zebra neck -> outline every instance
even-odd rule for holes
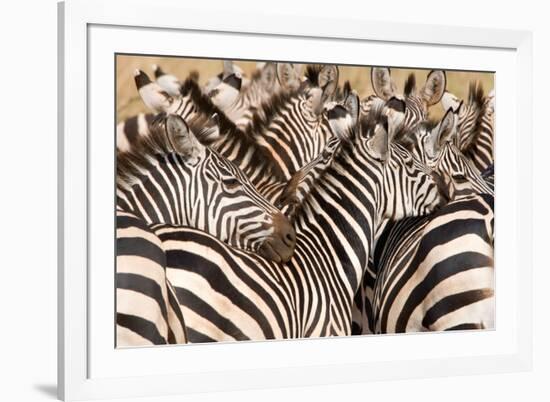
[[[331,166],[324,171],[298,209],[295,216],[297,239],[297,251],[302,247],[308,249],[312,235],[319,241],[317,254],[326,255],[322,258],[330,259],[346,285],[351,297],[355,294],[372,249],[377,211],[377,202],[381,189],[377,181],[381,180],[381,172],[375,173],[376,167],[368,165],[366,160],[350,160],[348,152],[355,152],[351,149],[344,149],[336,156]]]
[[[204,207],[207,203],[207,191],[200,178],[200,170],[185,163],[179,155],[174,154],[156,155],[156,163],[152,163],[150,167],[140,175],[133,178],[130,186],[117,186],[117,193],[124,204],[123,209],[130,209],[149,224],[159,223],[189,226],[215,233],[205,225],[208,220]],[[186,191],[194,192],[193,197],[189,197]],[[187,186],[183,183],[193,183],[193,186]]]

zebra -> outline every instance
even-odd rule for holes
[[[154,344],[164,344],[187,343],[187,338],[184,320],[173,287],[166,278],[166,258],[160,239],[155,235],[144,221],[133,214],[117,209],[116,222],[117,245],[116,268],[116,347],[133,346],[140,346]]]
[[[261,196],[243,173],[232,163],[198,141],[194,132],[216,130],[216,126],[209,127],[208,122],[202,119],[192,120],[189,125],[178,115],[160,115],[149,136],[143,137],[127,152],[117,151],[117,205],[124,210],[136,214],[148,224],[165,223],[190,226],[204,230],[234,246],[257,252],[264,257],[277,261],[287,261],[293,253],[295,240],[295,231],[283,214]]]
[[[457,146],[457,124],[460,107],[455,112],[451,107],[437,125],[433,122],[424,122],[418,125],[412,130],[402,130],[397,135],[396,140],[410,150],[414,156],[432,170],[434,174],[442,180],[441,187],[449,201],[474,194],[486,194],[493,197],[493,189],[479,173],[471,161],[461,153]],[[374,275],[365,278],[364,285],[358,294],[356,301],[359,311],[355,311],[354,323],[356,333],[370,333],[375,329],[372,320],[374,308],[370,303],[373,296],[374,279],[377,275],[375,266],[381,265],[376,261],[372,261]],[[389,221],[380,226],[381,231],[377,234],[377,238],[385,237],[382,232]],[[405,110],[403,104],[397,111]],[[394,252],[400,251],[397,248]],[[393,102],[403,102],[397,100]],[[384,240],[380,244],[384,244]]]
[[[332,135],[332,130],[323,112],[325,103],[331,98],[335,91],[338,80],[338,68],[332,65],[318,66],[308,66],[305,73],[305,79],[300,82],[293,66],[283,64],[277,66],[277,76],[283,90],[275,94],[258,108],[245,130],[245,134],[254,139],[265,155],[270,155],[277,167],[278,174],[285,181],[289,180],[294,172],[298,170],[321,152],[327,141]],[[272,182],[272,178],[257,169],[250,169],[249,174],[251,179],[259,189],[269,187]],[[239,151],[234,141],[226,140],[216,148],[222,153],[232,159],[229,155]]]
[[[441,185],[446,197],[450,199],[474,193],[486,193],[492,195],[492,188],[488,186],[471,162],[455,146],[457,129],[456,121],[458,112],[449,109],[443,118],[437,125],[433,122],[417,124],[414,130],[399,128],[395,140],[411,151],[413,155],[430,169],[439,178],[445,178]],[[326,148],[321,155],[297,173],[289,184],[283,196],[283,204],[290,203],[292,196],[294,205],[299,205],[318,177],[330,162],[334,149],[339,141],[335,138]],[[354,334],[370,333],[374,330],[372,321],[373,311],[371,303],[376,275],[376,271],[373,261],[369,261],[369,268],[365,273],[362,284],[356,297],[353,320]],[[399,126],[402,120],[406,106],[404,101],[393,98],[386,104],[391,106],[386,114]],[[380,225],[375,237],[375,247],[384,227],[389,223],[388,219]]]
[[[192,102],[188,97],[171,95],[156,82],[151,81],[147,74],[140,70],[135,70],[134,75],[134,79],[139,95],[146,106],[154,112],[154,113],[140,113],[125,120],[117,124],[116,131],[116,141],[117,151],[125,152],[130,150],[133,144],[138,138],[150,135],[152,124],[157,112],[173,113],[179,115],[184,119],[188,119],[193,117],[194,107]],[[187,80],[195,80],[191,78]]]
[[[196,106],[192,97],[194,88],[198,87],[198,77],[192,73],[179,87],[178,95],[173,95],[160,85],[163,81],[151,81],[147,74],[137,69],[134,73],[134,79],[138,93],[144,103],[153,113],[140,113],[117,124],[116,133],[116,139],[117,149],[123,151],[129,150],[138,137],[144,137],[150,134],[152,123],[157,112],[180,115],[185,120],[193,119],[196,115]],[[240,79],[231,75],[211,95],[216,97],[217,103],[225,99],[230,103],[238,96],[238,90]]]
[[[240,130],[214,103],[212,97],[206,96],[194,80],[185,80],[181,92],[183,100],[188,98],[193,116],[197,114],[209,117],[216,115],[220,129],[220,135],[209,140],[208,144],[222,155],[235,163],[248,176],[259,192],[272,202],[277,199],[283,186],[293,173],[316,156],[333,133],[323,113],[324,105],[334,92],[338,78],[338,69],[334,66],[309,66],[306,71],[306,78],[300,82],[298,89],[282,90],[260,105],[244,131]],[[296,88],[299,79],[295,68],[291,66],[285,68],[281,65],[277,72],[282,88]],[[146,105],[153,105],[152,99],[163,99],[162,91],[149,82],[139,90]],[[176,109],[173,103],[159,102],[155,104],[164,105],[168,111]],[[187,110],[178,105],[177,110]]]
[[[205,93],[208,93],[212,90],[219,86],[219,85],[223,80],[225,78],[232,74],[238,75],[242,78],[241,87],[245,88],[249,85],[249,80],[244,72],[242,68],[237,65],[231,60],[223,60],[223,68],[221,72],[215,76],[210,78],[202,88]]]
[[[165,225],[152,225],[152,229],[161,240],[167,259],[167,276],[174,287],[184,316],[190,342],[273,339],[338,335],[349,335],[351,331],[351,304],[369,257],[376,224],[385,216],[397,218],[428,213],[440,205],[441,200],[436,183],[426,169],[404,148],[390,142],[391,123],[385,130],[383,123],[375,125],[372,132],[365,135],[334,120],[340,119],[347,112],[339,104],[326,111],[329,122],[337,123],[333,128],[342,139],[329,165],[320,176],[295,215],[296,241],[295,253],[286,265],[275,264],[253,253],[233,248],[215,237],[196,229]]]
[[[410,74],[405,82],[403,95],[397,92],[397,87],[391,76],[391,72],[390,68],[384,67],[373,67],[371,70],[371,83],[376,96],[370,96],[361,103],[361,110],[362,114],[368,114],[371,109],[378,109],[387,101],[394,97],[404,100],[406,104],[405,115],[401,126],[410,130],[426,119],[428,115],[428,108],[438,103],[444,95],[446,86],[446,73],[442,70],[433,70],[428,73],[425,85],[418,92],[416,88],[416,75]]]
[[[480,329],[494,329],[493,201],[493,197],[487,194],[474,194],[457,198],[428,217],[405,219],[390,227],[382,251],[375,257],[378,269],[373,299],[374,323],[375,333]]]
[[[483,88],[479,82],[472,82],[469,87],[468,102],[462,109],[459,115],[459,142],[458,146],[465,155],[470,158],[478,170],[482,173],[494,163],[493,152],[493,141],[494,135],[493,131],[494,117],[494,91],[485,97]],[[441,101],[446,109],[450,107],[456,110],[462,101],[452,94],[447,91]]]
[[[364,291],[364,295],[374,297],[370,312],[375,314],[371,327],[377,332],[394,332],[449,329],[492,328],[494,318],[493,281],[493,211],[492,206],[493,192],[470,161],[456,147],[457,122],[460,108],[456,112],[450,107],[441,122],[430,130],[423,123],[404,138],[414,154],[446,180],[447,195],[452,201],[432,217],[412,218],[390,225],[389,234],[384,234],[380,256],[375,259],[376,273],[375,288],[373,292]],[[459,308],[468,311],[467,315],[460,315]],[[459,321],[476,317],[476,322]],[[440,284],[441,277],[446,280]]]
[[[178,96],[180,92],[181,84],[182,84],[178,78],[171,74],[167,74],[159,65],[154,64],[152,67],[153,68],[155,80],[158,85],[171,96]]]
[[[444,187],[447,189],[447,198],[452,200],[463,195],[468,195],[472,193],[483,193],[494,195],[493,190],[479,172],[471,160],[461,152],[457,145],[458,141],[459,119],[461,107],[459,106],[458,110],[448,109],[441,121],[436,124],[432,121],[422,123],[412,130],[405,130],[399,133],[396,140],[412,152],[416,157],[440,176],[445,183]]]
[[[150,135],[151,127],[155,118],[155,114],[151,113],[139,113],[138,115],[132,116],[117,124],[116,131],[116,147],[118,151],[129,151],[133,143],[137,142],[139,137],[144,137]]]
[[[258,110],[258,106],[270,99],[272,95],[278,93],[281,87],[277,78],[277,65],[272,62],[267,62],[257,69],[252,75],[247,86],[242,86],[239,95],[229,104],[222,105],[213,98],[214,104],[220,108],[225,114],[239,129],[244,130],[252,118],[254,113]],[[221,82],[213,90],[218,90]]]

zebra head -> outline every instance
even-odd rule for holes
[[[366,117],[361,118],[356,131],[354,145],[358,154],[365,158],[369,158],[378,163],[382,176],[380,194],[378,202],[380,218],[396,220],[411,216],[421,216],[431,212],[443,204],[446,200],[437,176],[433,175],[431,171],[406,148],[393,141],[396,132],[403,124],[405,105],[403,101],[392,97],[379,112]]]
[[[202,119],[191,121],[189,125],[178,115],[159,115],[150,136],[144,137],[129,151],[117,154],[117,188],[118,202],[123,208],[139,215],[149,224],[162,224],[183,225],[206,231],[232,246],[256,252],[269,259],[279,262],[288,261],[292,255],[295,243],[295,232],[286,218],[273,206],[262,197],[244,174],[232,163],[198,141],[194,133],[203,130],[217,130],[216,126],[209,125]]]
[[[219,84],[209,91],[207,95],[209,96],[214,104],[223,111],[229,109],[237,100],[240,94],[242,83],[242,74],[238,72],[234,72],[224,77]]]
[[[156,82],[151,81],[148,75],[141,70],[136,69],[134,73],[134,80],[139,94],[145,105],[154,112],[163,112],[170,113],[174,112],[177,107],[176,96],[171,95]]]
[[[407,128],[412,128],[426,119],[428,114],[428,108],[438,103],[444,95],[446,86],[446,75],[444,71],[440,70],[433,70],[427,75],[426,82],[419,91],[416,87],[416,78],[414,74],[409,75],[405,83],[403,95],[397,92],[397,87],[391,76],[391,70],[386,67],[373,67],[371,71],[371,83],[377,97],[385,101],[387,101],[394,97],[405,101],[406,106],[404,118],[402,122],[402,127]],[[377,99],[371,97],[367,100],[372,103]],[[367,108],[367,104],[361,108],[363,109]],[[377,105],[381,104],[378,100]]]
[[[488,185],[470,159],[465,156],[458,148],[457,130],[461,107],[460,103],[457,109],[449,108],[440,122],[436,125],[428,123],[422,124],[414,129],[400,135],[399,141],[436,174],[443,180],[443,189],[450,201],[461,196],[484,193],[493,195],[493,189]]]
[[[166,73],[159,65],[153,64],[152,69],[153,69],[156,83],[165,91],[170,95],[176,97],[180,94],[181,83],[178,78],[171,74]]]
[[[289,63],[277,63],[276,68],[276,77],[279,84],[282,88],[288,91],[295,91],[299,89],[302,83],[302,73],[303,65],[299,64]]]
[[[482,85],[478,82],[470,82],[467,103],[453,94],[446,91],[442,99],[442,105],[444,110],[453,109],[453,111],[458,112],[457,131],[457,139],[459,149],[464,150],[472,143],[477,133],[480,117],[483,112],[485,100],[484,91]]]
[[[223,70],[218,74],[208,79],[208,80],[202,89],[205,93],[208,93],[217,87],[223,80],[225,78],[232,74],[237,74],[242,77],[242,81],[241,85],[244,89],[248,84],[248,81],[242,68],[237,65],[231,60],[223,60]]]
[[[277,76],[280,86],[285,90],[290,92],[297,91],[305,96],[305,106],[307,111],[314,116],[320,116],[324,109],[324,104],[335,94],[338,84],[339,71],[337,66],[333,65],[308,65],[302,78],[302,66],[289,63],[277,63]]]

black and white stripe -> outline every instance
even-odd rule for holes
[[[393,144],[388,148],[388,132],[379,124],[375,124],[370,133],[364,135],[355,129],[346,130],[338,149],[334,153],[331,163],[318,178],[310,193],[305,197],[294,217],[297,236],[295,254],[283,268],[251,253],[234,249],[214,237],[194,229],[162,225],[153,225],[156,235],[162,240],[167,259],[167,274],[176,291],[186,322],[190,342],[308,337],[350,334],[352,302],[367,264],[377,223],[385,216],[401,217],[428,213],[440,203],[437,186],[427,171],[403,147]]]
[[[388,229],[387,239],[380,254],[374,257],[378,268],[373,301],[374,325],[376,333],[494,328],[494,273],[493,250],[493,198],[489,195],[473,195],[458,199],[448,204],[432,216],[401,221]]]
[[[187,339],[184,321],[174,290],[166,277],[166,258],[160,239],[154,234],[144,221],[132,214],[117,209],[116,306],[117,312],[116,347],[162,344],[186,343]]]
[[[205,120],[194,121],[190,128],[178,115],[159,116],[158,123],[149,136],[143,137],[127,152],[117,152],[117,205],[137,215],[148,223],[164,223],[184,225],[204,230],[235,246],[254,251],[277,261],[286,261],[292,253],[294,242],[294,230],[280,212],[261,196],[243,173],[232,163],[198,141],[193,132],[204,130],[215,130],[216,126],[209,127]]]
[[[469,88],[468,102],[460,108],[461,101],[451,93],[447,93],[442,97],[442,102],[445,108],[452,107],[455,111],[460,107],[458,127],[458,145],[460,150],[470,159],[481,173],[494,163],[493,151],[494,97],[494,92],[485,97],[482,85],[478,82],[471,82]]]

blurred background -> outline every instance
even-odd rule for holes
[[[183,81],[191,71],[197,71],[200,75],[199,81],[202,86],[208,79],[222,72],[222,59],[204,59],[177,57],[169,57],[122,55],[117,55],[116,61],[117,115],[117,123],[140,112],[149,112],[139,97],[134,82],[133,75],[134,69],[141,69],[153,79],[152,65],[157,64],[167,73],[174,75]],[[487,94],[494,86],[494,73],[489,73],[458,71],[446,71],[447,81],[447,90],[462,99],[467,99],[469,82],[479,80]],[[356,90],[362,99],[374,93],[371,85],[370,74],[371,67],[339,66],[339,86],[349,79],[352,88]],[[400,93],[402,93],[405,80],[411,72],[416,74],[417,89],[422,87],[431,68],[421,69],[392,68],[391,73]],[[236,61],[237,65],[242,68],[248,78],[256,67],[256,62],[244,61]],[[430,109],[430,117],[437,118],[441,117],[444,111],[440,103]]]

